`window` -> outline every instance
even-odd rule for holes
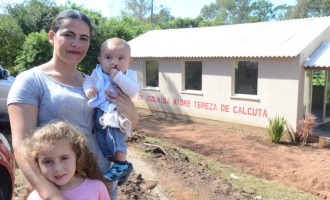
[[[147,61],[146,64],[146,86],[153,87],[159,87],[159,62],[157,61]]]
[[[257,91],[258,71],[258,62],[252,61],[237,61],[235,64],[235,94],[257,95]]]
[[[201,90],[202,88],[202,62],[200,61],[186,61],[185,64],[185,90]]]

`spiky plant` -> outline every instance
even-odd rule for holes
[[[268,118],[269,124],[267,127],[267,130],[272,142],[277,143],[278,143],[282,140],[281,139],[285,133],[286,121],[283,116],[277,116],[273,118]]]
[[[306,144],[307,138],[312,135],[313,135],[314,128],[316,124],[316,117],[314,114],[308,113],[307,113],[303,119],[298,121],[298,136],[300,141],[304,144]]]

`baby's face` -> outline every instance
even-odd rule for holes
[[[100,57],[98,57],[98,59],[102,67],[102,69],[105,73],[109,74],[109,69],[114,68],[124,73],[126,72],[129,67],[131,63],[130,50],[123,45],[117,45],[110,42],[108,43],[102,47]]]

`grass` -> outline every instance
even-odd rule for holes
[[[239,191],[243,191],[254,194],[256,199],[279,200],[319,200],[323,198],[321,198],[305,192],[299,190],[295,188],[285,186],[273,181],[256,177],[252,175],[237,169],[221,163],[191,151],[190,150],[177,147],[167,142],[165,142],[158,138],[146,137],[146,142],[159,145],[166,148],[175,148],[181,153],[188,157],[190,162],[194,163],[198,163],[202,162],[206,164],[211,171],[216,172],[219,176],[232,184],[233,188]],[[233,174],[240,178],[235,178],[235,179],[230,176]]]

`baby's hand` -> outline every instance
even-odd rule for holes
[[[115,68],[111,68],[109,71],[110,78],[113,79],[115,77],[118,72],[119,71]]]
[[[97,91],[96,87],[91,87],[93,88],[88,89],[87,93],[87,97],[90,98],[94,97],[97,93]]]

